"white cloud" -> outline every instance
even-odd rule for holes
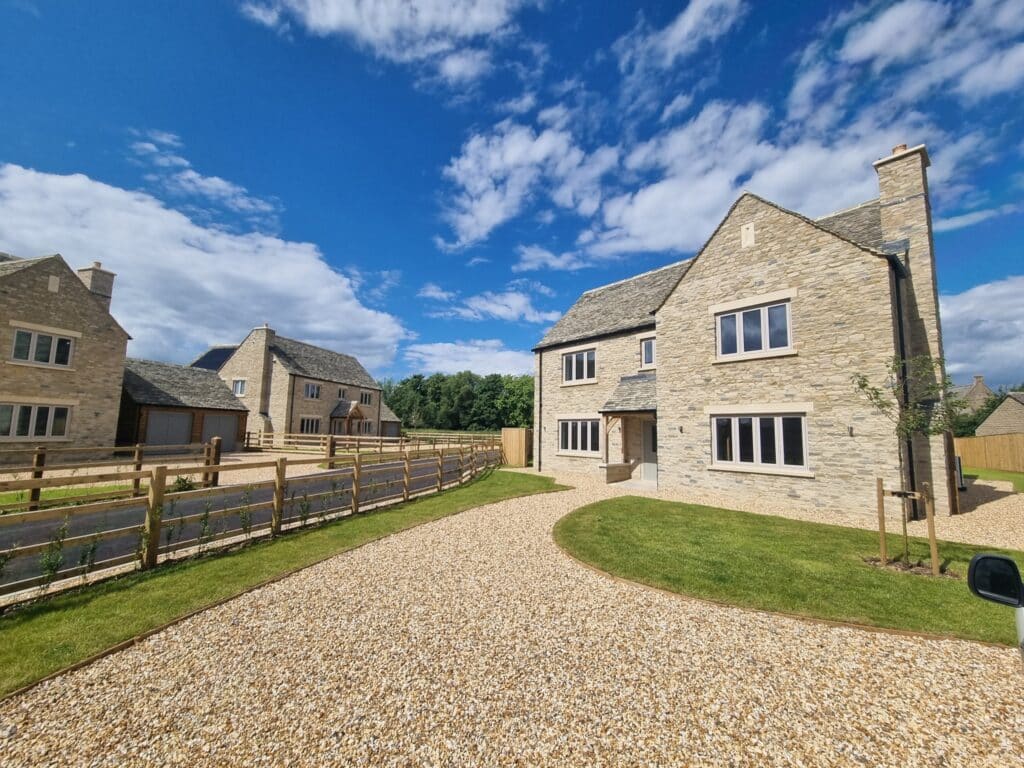
[[[532,280],[527,278],[518,278],[511,281],[507,284],[507,288],[511,289],[527,291],[548,297],[553,297],[557,294],[552,288],[536,280]]]
[[[873,19],[854,26],[848,33],[839,55],[842,60],[853,63],[870,62],[876,72],[896,62],[909,60],[919,55],[921,51],[933,45],[936,37],[950,16],[951,8],[944,3],[927,0],[904,0],[885,10]]]
[[[935,232],[951,231],[971,226],[997,217],[1014,213],[1021,211],[1021,205],[1007,204],[998,207],[978,210],[954,216],[936,219],[933,226]]]
[[[466,298],[458,304],[429,314],[433,317],[451,318],[474,321],[495,320],[510,322],[543,323],[556,321],[562,314],[557,311],[544,311],[534,307],[532,298],[528,293],[517,290],[506,290],[500,292],[488,291]]]
[[[401,283],[402,270],[392,269],[366,271],[354,266],[349,266],[344,271],[351,281],[355,291],[373,304],[379,304],[384,302],[391,291]]]
[[[1024,42],[996,53],[989,58],[978,62],[965,71],[956,86],[956,90],[968,100],[974,101],[997,94],[1018,89],[1024,81]]]
[[[1018,275],[977,286],[958,294],[940,296],[944,348],[949,376],[959,381],[967,381],[973,374],[983,374],[992,385],[1014,386],[1024,380],[1024,346],[1019,342],[1024,336],[1024,303],[1020,298],[1024,293],[1024,276]]]
[[[532,373],[534,366],[533,356],[531,352],[508,349],[499,339],[413,344],[405,349],[404,358],[411,369],[425,373],[456,373],[467,370],[483,375],[494,373],[515,375]]]
[[[590,265],[578,252],[568,252],[560,254],[556,254],[537,245],[521,245],[518,249],[519,259],[512,267],[513,272],[532,271],[546,269],[564,271],[574,271]]]
[[[176,173],[167,178],[164,183],[169,191],[182,195],[198,195],[223,205],[231,211],[246,215],[273,214],[276,210],[276,205],[249,194],[244,187],[217,176],[204,176],[190,168]]]
[[[256,232],[237,234],[199,224],[149,194],[108,185],[81,174],[54,175],[10,164],[0,165],[0,240],[8,251],[27,256],[61,252],[72,268],[98,260],[117,274],[112,311],[132,336],[129,354],[184,362],[211,344],[237,342],[254,326],[267,321],[283,334],[358,356],[369,367],[385,366],[393,360],[398,342],[409,335],[395,316],[362,306],[349,278],[332,269],[315,244],[289,241]]]
[[[694,100],[693,94],[687,93],[682,93],[675,96],[664,108],[659,119],[660,122],[666,122],[676,115],[684,112],[690,107]]]
[[[242,13],[251,20],[277,30],[290,19],[314,36],[335,36],[350,40],[381,58],[400,63],[426,63],[449,83],[458,84],[485,74],[489,69],[485,61],[486,53],[474,45],[497,42],[514,31],[514,17],[523,7],[536,4],[536,0],[248,0],[242,6]]]
[[[428,282],[422,286],[417,295],[419,297],[439,301],[452,301],[455,297],[457,293],[450,291],[443,290],[437,283]]]
[[[664,28],[652,31],[643,22],[629,35],[616,42],[615,49],[619,59],[620,70],[625,71],[649,65],[661,68],[671,67],[679,60],[692,56],[706,43],[713,42],[727,33],[742,18],[747,6],[742,0],[690,0],[686,7]]]
[[[536,93],[530,91],[526,91],[518,97],[509,99],[498,103],[497,108],[499,112],[506,112],[519,115],[527,113],[534,109],[537,103]]]

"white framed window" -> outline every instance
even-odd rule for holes
[[[359,432],[362,434],[373,434],[373,422],[370,420],[363,420],[359,422]]]
[[[717,354],[719,358],[749,356],[753,357],[792,349],[791,317],[791,303],[786,301],[722,313],[716,316]]]
[[[716,415],[711,417],[712,467],[759,470],[804,471],[808,469],[807,452],[806,415],[801,413]]]
[[[319,434],[321,427],[321,420],[317,417],[300,417],[299,430],[300,434]]]
[[[13,439],[60,438],[67,437],[70,424],[70,407],[61,405],[39,405],[0,403],[0,439]]]
[[[72,360],[74,345],[74,338],[18,328],[14,332],[14,340],[11,358],[15,361],[58,367],[70,367]]]
[[[360,403],[364,405],[372,405],[372,393],[368,392],[360,392]]]
[[[600,455],[601,445],[600,419],[569,419],[558,421],[559,439],[559,453],[572,453],[591,456]]]
[[[346,390],[343,388],[339,388],[338,393],[338,399],[346,399]]]
[[[246,392],[246,379],[234,379],[232,382],[232,391],[235,396],[244,396]]]
[[[321,391],[321,385],[316,383],[306,382],[304,386],[304,394],[306,399],[320,399]]]
[[[569,383],[573,382],[592,381],[596,380],[596,349],[590,349],[567,353],[562,355],[563,363],[563,382]]]
[[[656,367],[656,339],[652,337],[641,339],[641,368],[652,368]]]

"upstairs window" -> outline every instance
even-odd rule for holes
[[[246,379],[235,379],[232,383],[232,390],[234,395],[239,396],[244,396],[246,392]]]
[[[656,366],[656,357],[655,338],[649,338],[641,340],[641,368],[652,368]]]
[[[342,388],[339,388],[338,393],[338,399],[346,399],[346,390]]]
[[[720,358],[743,355],[755,356],[759,353],[787,350],[791,348],[790,319],[790,302],[785,302],[720,314],[716,316],[718,347],[718,354]]]
[[[589,349],[563,355],[563,382],[569,382],[596,381],[596,349]]]
[[[71,362],[73,347],[73,338],[21,329],[16,329],[12,354],[12,360],[59,367],[69,367]]]
[[[307,382],[304,386],[304,394],[307,399],[320,399],[321,389],[321,385],[315,383]]]
[[[368,392],[360,392],[360,403],[364,405],[372,405],[372,393]]]

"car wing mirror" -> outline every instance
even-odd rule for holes
[[[968,585],[974,594],[983,599],[1016,608],[1024,607],[1024,584],[1021,579],[1019,570],[1014,560],[1002,555],[979,553],[971,559],[968,572]]]

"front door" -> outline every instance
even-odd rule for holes
[[[643,453],[641,465],[641,478],[646,481],[657,482],[657,426],[655,421],[646,421],[642,423],[643,447]]]

